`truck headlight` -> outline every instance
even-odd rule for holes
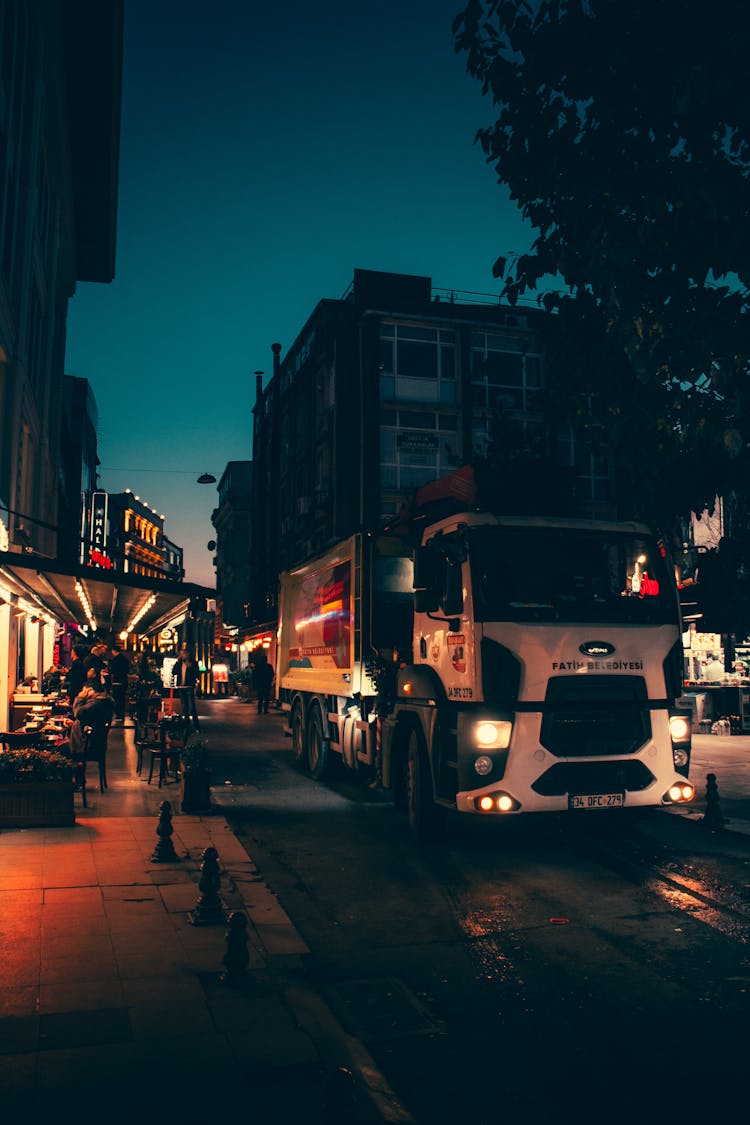
[[[672,715],[669,720],[670,734],[673,742],[684,742],[690,740],[691,730],[690,721],[683,715]]]
[[[479,720],[473,724],[473,738],[476,745],[483,749],[507,749],[509,745],[512,731],[512,722],[507,720]]]

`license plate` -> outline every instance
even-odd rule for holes
[[[611,793],[609,794],[599,794],[569,795],[568,802],[569,809],[602,809],[624,807],[625,802],[624,793]]]

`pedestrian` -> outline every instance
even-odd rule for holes
[[[126,653],[121,649],[113,650],[109,665],[111,680],[111,689],[115,704],[115,722],[119,725],[124,724],[128,684],[128,678],[130,670],[130,663]]]
[[[257,714],[268,714],[271,689],[274,676],[274,671],[267,659],[264,648],[259,648],[255,653],[253,666],[252,681],[257,697]]]
[[[71,664],[66,677],[65,688],[71,706],[84,685],[86,678],[86,666],[85,662],[88,655],[88,649],[82,645],[75,645],[72,650],[71,659]]]
[[[196,731],[200,729],[195,696],[196,688],[199,683],[200,670],[197,662],[191,654],[187,645],[183,644],[181,648],[179,657],[172,670],[172,679],[179,690],[182,701],[182,712],[185,719],[192,723]]]

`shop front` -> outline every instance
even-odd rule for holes
[[[160,631],[182,619],[194,633],[193,642],[199,651],[211,653],[213,644],[213,613],[194,608],[207,605],[215,591],[194,584],[121,573],[88,565],[72,566],[34,554],[0,551],[0,731],[12,731],[21,725],[29,709],[39,704],[45,684],[45,674],[56,668],[68,670],[71,646],[79,640],[88,646],[95,635],[131,654],[140,653]]]
[[[683,637],[685,656],[685,671],[683,703],[690,708],[693,718],[693,731],[701,733],[750,733],[750,647],[739,645],[733,654],[732,667],[728,672],[725,666],[725,652],[720,634],[699,632],[692,626]]]

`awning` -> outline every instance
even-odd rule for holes
[[[90,629],[90,623],[78,590],[79,585],[88,603],[98,632],[114,634],[115,638],[132,624],[136,615],[141,614],[132,630],[141,635],[152,634],[189,607],[192,599],[200,599],[200,608],[205,609],[205,600],[215,598],[215,590],[194,584],[164,579],[153,579],[134,574],[124,574],[86,566],[71,566],[41,556],[0,551],[0,585],[6,585],[29,604],[45,611],[61,622],[77,623],[80,627]]]

